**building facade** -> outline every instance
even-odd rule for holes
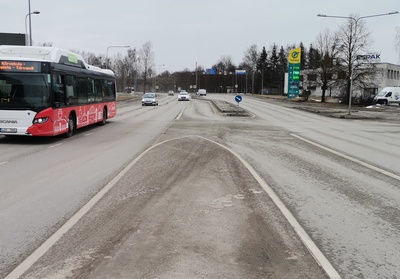
[[[393,64],[389,63],[374,63],[376,70],[376,74],[369,83],[372,85],[367,88],[353,88],[353,95],[376,94],[386,87],[400,87],[400,65]],[[322,87],[321,89],[322,82],[319,77],[315,70],[303,70],[301,74],[301,85],[303,89],[309,91],[311,96],[322,96]],[[336,97],[340,95],[339,89],[335,87],[335,81],[338,75],[332,74],[331,79],[326,90],[326,96],[332,97]]]
[[[379,90],[377,91],[381,91],[384,87],[396,87],[400,86],[400,65],[398,65],[387,63],[376,63],[377,68],[381,69],[383,73],[383,77],[380,83],[379,84]]]

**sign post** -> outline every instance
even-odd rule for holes
[[[301,52],[301,48],[296,48],[289,51],[288,60],[288,98],[290,99],[295,98],[299,96],[300,78],[300,72]]]
[[[236,95],[235,98],[235,102],[236,100],[238,107],[239,105],[239,104],[242,100],[242,96],[240,95]]]
[[[239,111],[239,105],[242,100],[242,96],[238,94],[238,95],[235,96],[235,100],[237,103],[237,114]]]

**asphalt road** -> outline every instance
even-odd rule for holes
[[[91,211],[87,214],[45,254],[23,278],[125,278],[324,278],[324,273],[285,220],[282,215],[257,182],[237,158],[222,147],[201,137],[188,136],[163,142],[149,151],[134,164],[128,170]]]
[[[105,126],[86,129],[69,140],[21,140],[16,143],[0,137],[3,153],[0,158],[2,176],[0,221],[5,224],[0,231],[2,242],[0,269],[2,275],[7,274],[38,247],[42,249],[16,269],[25,272],[23,278],[328,278],[306,247],[302,239],[267,193],[264,183],[277,194],[308,235],[342,278],[399,278],[400,245],[399,240],[399,159],[400,153],[398,123],[372,119],[348,119],[327,117],[268,101],[245,97],[240,106],[252,113],[253,117],[228,117],[220,114],[208,99],[232,102],[233,96],[210,94],[205,98],[179,103],[172,97],[161,98],[159,107],[141,107],[137,101],[120,104],[118,117]],[[77,211],[100,191],[105,193],[84,214]],[[79,214],[67,228],[61,226],[75,214]],[[20,176],[13,175],[11,169],[20,169]],[[47,178],[40,175],[40,170],[47,170]],[[31,177],[29,186],[22,183]],[[53,235],[60,228],[65,230]]]

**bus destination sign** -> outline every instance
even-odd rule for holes
[[[0,73],[1,71],[14,72],[41,72],[41,63],[39,62],[25,61],[0,61]]]

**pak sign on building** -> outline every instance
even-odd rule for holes
[[[288,98],[290,99],[295,98],[299,96],[300,76],[300,72],[301,52],[301,48],[296,48],[289,51],[288,60]]]

